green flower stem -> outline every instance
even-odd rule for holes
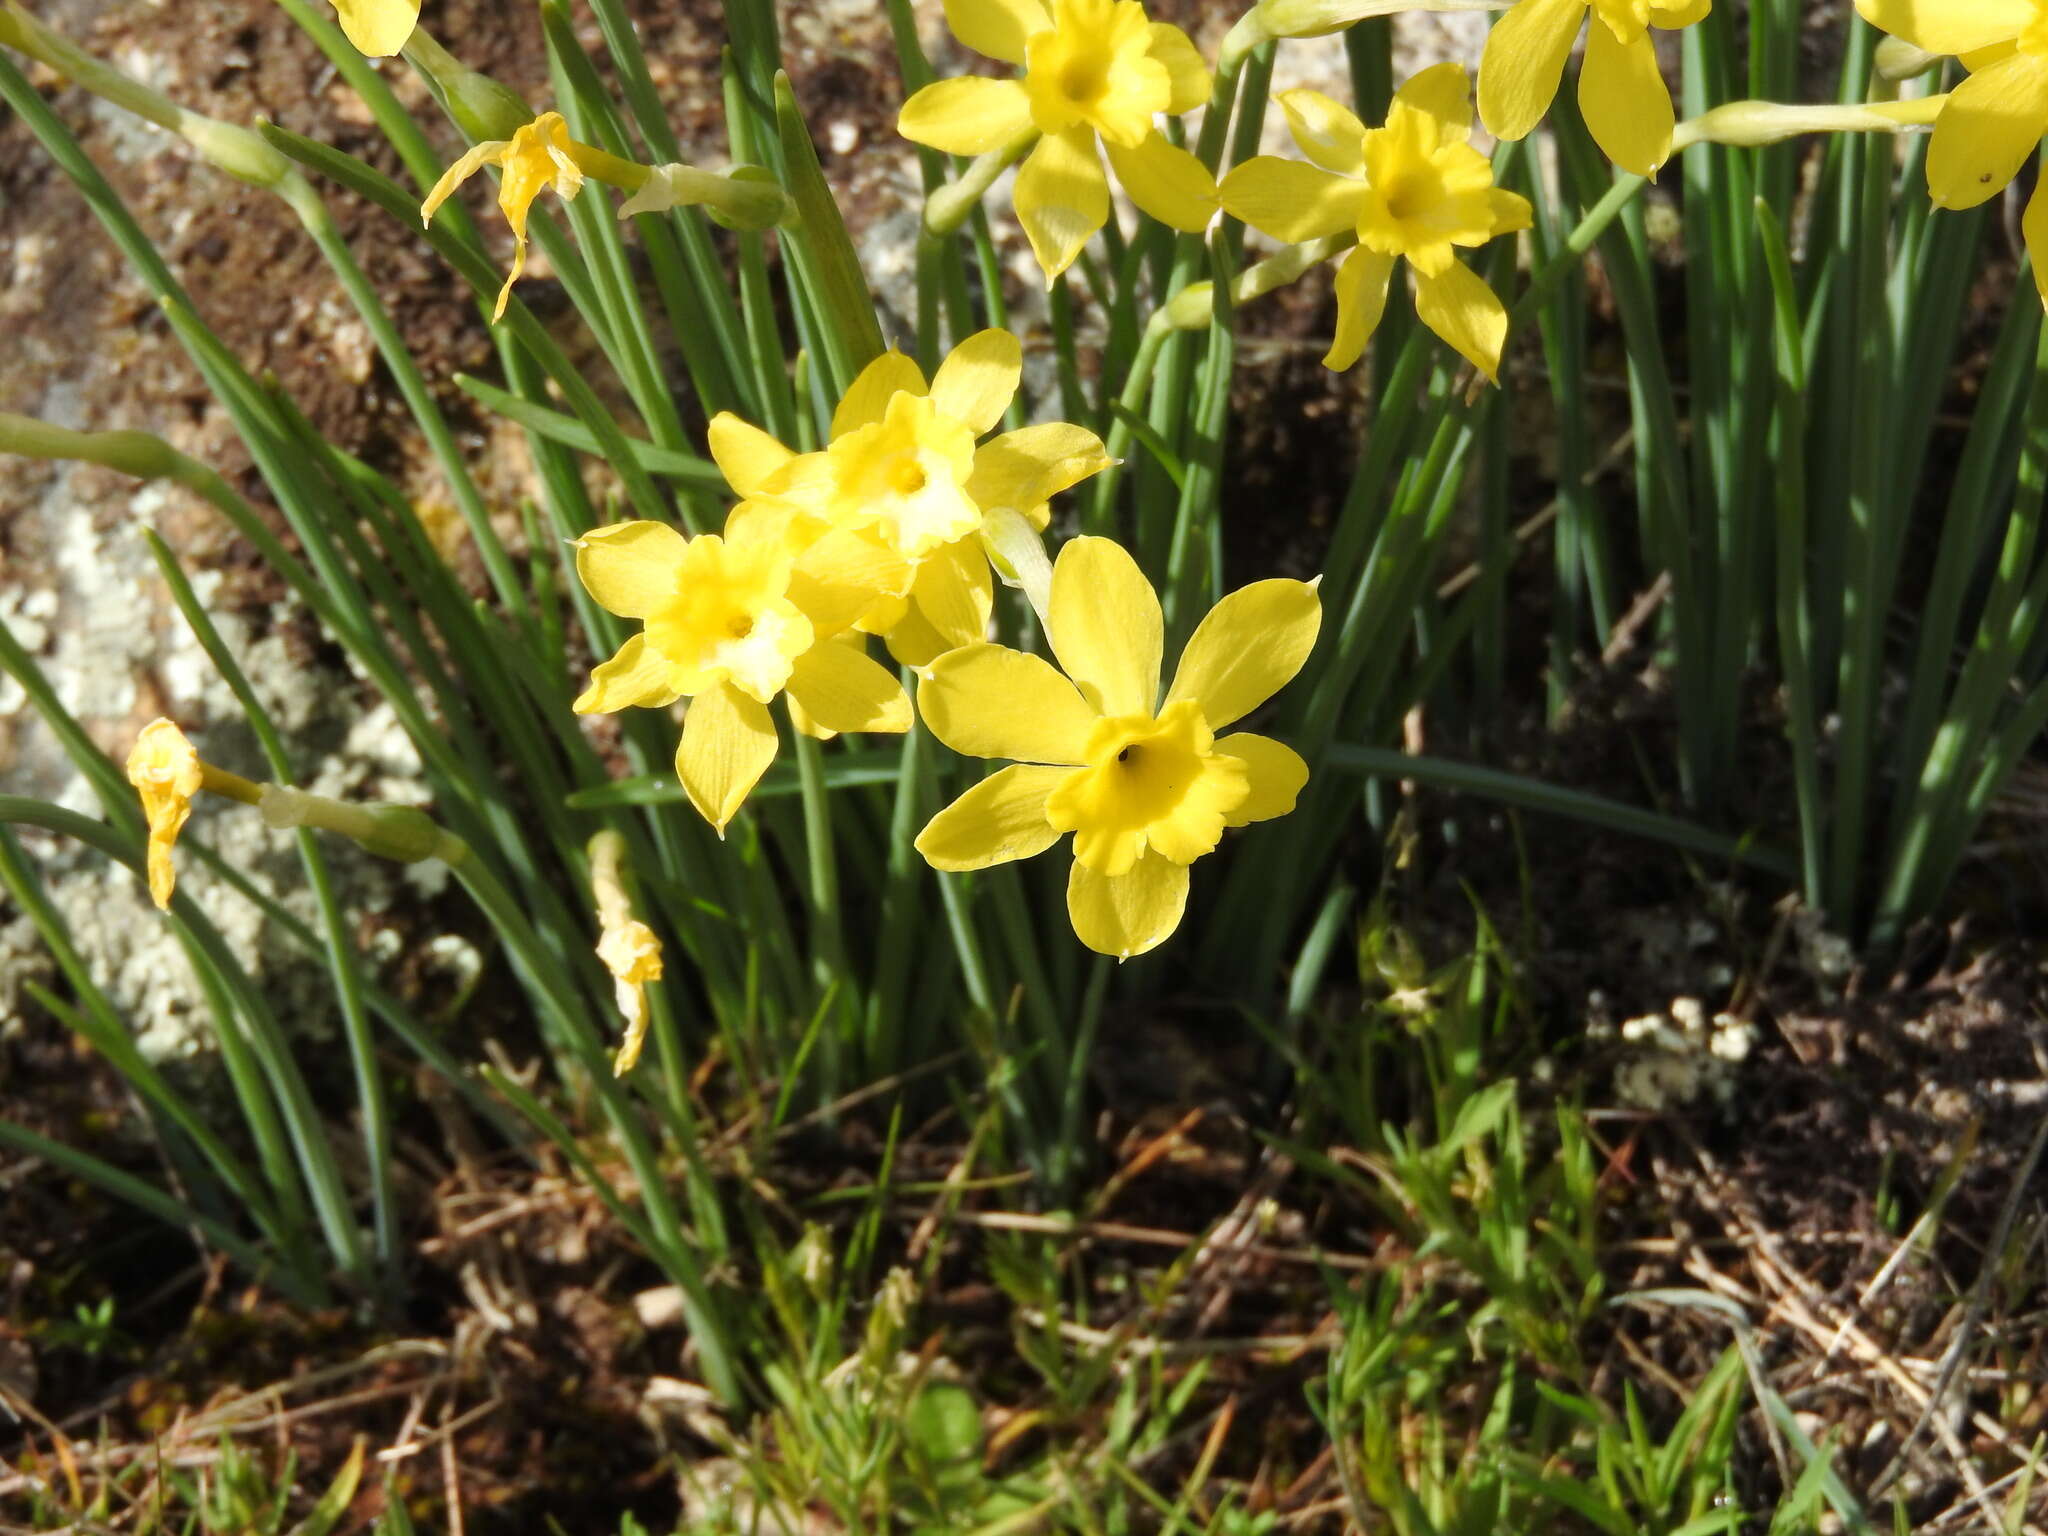
[[[1021,159],[1037,142],[1040,135],[1035,128],[1022,132],[1002,146],[976,157],[959,177],[931,193],[925,201],[924,229],[933,236],[943,238],[955,234],[1002,172]]]
[[[1058,1135],[1049,1160],[1049,1181],[1055,1199],[1064,1200],[1080,1159],[1082,1144],[1082,1119],[1086,1104],[1088,1075],[1105,1008],[1108,986],[1116,964],[1107,956],[1098,954],[1092,958],[1078,1025],[1066,1062],[1066,1074],[1061,1093]]]
[[[314,837],[302,831],[298,839],[300,856],[320,910],[328,962],[356,1083],[365,1165],[371,1185],[374,1235],[386,1300],[395,1299],[401,1255],[393,1179],[393,1125],[364,998],[363,982],[344,913],[327,866]],[[151,553],[184,619],[239,703],[273,774],[288,782],[292,771],[279,733],[167,545],[153,530],[145,530]],[[263,787],[210,763],[201,762],[203,789],[248,804],[261,804]]]
[[[842,926],[832,807],[824,776],[821,742],[802,731],[793,729],[806,844],[813,972],[822,995],[837,995],[848,1004],[854,995],[853,978],[848,974],[844,934]],[[824,1036],[822,1092],[827,1103],[838,1095],[844,1078],[844,1032],[828,1023]]]

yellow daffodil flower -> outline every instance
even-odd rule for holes
[[[401,51],[417,25],[420,8],[419,0],[334,0],[341,27],[351,44],[364,55],[374,57],[395,55]]]
[[[1014,760],[938,812],[916,839],[917,850],[940,871],[974,870],[1043,852],[1067,832],[1075,834],[1067,906],[1077,937],[1095,951],[1124,959],[1151,950],[1174,932],[1184,910],[1191,862],[1216,848],[1224,829],[1288,813],[1309,773],[1295,751],[1265,736],[1214,733],[1260,706],[1301,669],[1321,624],[1315,587],[1293,580],[1263,580],[1226,596],[1196,627],[1163,700],[1159,696],[1163,624],[1157,596],[1127,552],[1110,540],[1081,536],[1061,549],[1052,580],[1046,635],[1066,675],[1040,657],[985,643],[952,650],[933,663],[919,689],[919,707],[933,734],[962,755]]]
[[[1857,0],[1857,12],[1869,23],[1931,54],[1960,56],[1973,73],[1953,89],[1935,121],[1926,159],[1926,175],[1932,201],[1941,208],[1964,209],[1980,204],[2008,186],[2048,131],[2048,2],[2022,0]],[[2042,300],[2048,300],[2048,202],[2038,181],[2022,219],[2022,231]]]
[[[800,456],[728,412],[713,420],[708,436],[712,455],[750,506],[779,509],[796,547],[828,528],[853,536],[840,550],[858,550],[875,598],[857,622],[861,629],[886,636],[892,654],[905,665],[922,666],[944,650],[986,637],[994,587],[983,529],[989,515],[1013,510],[1041,529],[1048,523],[1050,497],[1107,467],[1110,461],[1100,439],[1083,428],[1058,422],[1017,429],[977,443],[999,423],[1020,385],[1021,343],[1007,330],[988,329],[966,338],[943,361],[928,384],[913,359],[892,350],[858,374],[834,413],[827,449]]]
[[[854,540],[829,534],[795,557],[776,520],[740,508],[724,533],[688,538],[665,524],[640,519],[596,529],[577,540],[577,572],[592,596],[611,613],[643,621],[643,628],[593,671],[589,687],[573,704],[578,713],[609,712],[630,706],[661,707],[690,698],[676,758],[677,773],[691,801],[721,834],[777,753],[778,737],[766,705],[780,693],[825,731],[907,731],[911,722],[909,701],[897,679],[854,646],[827,642],[872,602],[872,588]]]
[[[1533,214],[1527,199],[1494,186],[1490,162],[1469,144],[1472,99],[1463,67],[1446,62],[1415,75],[1396,92],[1384,127],[1368,130],[1346,107],[1317,92],[1299,89],[1278,94],[1293,136],[1312,164],[1263,155],[1244,162],[1225,176],[1220,196],[1228,214],[1293,245],[1355,229],[1358,241],[1337,272],[1338,329],[1324,364],[1345,369],[1358,360],[1383,311],[1395,261],[1405,256],[1414,272],[1417,315],[1447,343],[1495,380],[1508,325],[1505,307],[1484,281],[1458,261],[1454,252],[1530,226]]]
[[[944,0],[949,28],[968,49],[1024,69],[1021,81],[963,77],[932,83],[913,95],[900,112],[899,130],[906,138],[952,154],[979,155],[1039,135],[1015,182],[1015,207],[1035,255],[1050,280],[1066,269],[1109,217],[1109,194],[1097,141],[1127,194],[1140,209],[1172,227],[1195,233],[1205,227],[1215,208],[1215,180],[1195,156],[1169,143],[1155,124],[1158,114],[1180,115],[1207,101],[1210,76],[1188,36],[1175,26],[1149,21],[1139,0],[974,0]]]
[[[1587,42],[1579,83],[1579,104],[1593,139],[1616,166],[1650,178],[1669,157],[1675,113],[1647,28],[1680,29],[1700,21],[1710,12],[1711,0],[1519,0],[1490,31],[1480,65],[1478,105],[1483,125],[1500,140],[1521,140],[1548,111],[1582,23],[1586,23]]]
[[[168,910],[174,891],[176,877],[171,851],[190,814],[193,798],[202,788],[203,772],[199,756],[176,724],[161,716],[143,727],[126,763],[126,775],[140,796],[148,827],[147,876],[151,896],[158,909]]]
[[[452,192],[487,163],[503,168],[498,203],[516,238],[512,267],[498,297],[492,321],[502,318],[512,287],[524,268],[527,252],[526,228],[531,204],[549,186],[564,200],[573,199],[581,190],[585,174],[578,162],[578,151],[587,149],[571,140],[563,116],[550,110],[517,130],[512,139],[488,141],[473,146],[442,175],[421,206],[423,226]]]

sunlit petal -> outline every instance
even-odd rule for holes
[[[1052,790],[1075,770],[1059,766],[1016,765],[1000,770],[968,790],[933,817],[916,839],[915,848],[934,868],[947,871],[969,871],[1032,856],[1050,847],[1062,835],[1046,821],[1045,803]]]
[[[1094,708],[1104,715],[1151,715],[1157,698],[1163,641],[1163,620],[1157,595],[1126,549],[1110,539],[1082,536],[1068,541],[1055,560],[1047,621],[1048,637],[1062,667]]]

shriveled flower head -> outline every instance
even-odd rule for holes
[[[334,0],[342,29],[352,45],[367,57],[396,55],[404,46],[417,24],[420,8],[419,0]]]
[[[575,155],[581,147],[570,138],[564,118],[558,112],[548,111],[518,129],[511,140],[485,141],[472,147],[444,173],[422,204],[422,224],[429,222],[437,209],[461,184],[488,163],[502,167],[498,204],[515,236],[515,255],[511,269],[499,294],[492,321],[502,318],[513,285],[523,270],[527,252],[526,227],[533,200],[550,187],[564,200],[573,199],[583,187],[584,175]]]
[[[1979,205],[2009,185],[2048,131],[2048,0],[1857,0],[1857,12],[1869,23],[1933,54],[1960,55],[1972,73],[1953,90],[1935,122],[1925,162],[1931,200],[1940,207],[1963,209]],[[2043,193],[2044,177],[2030,197],[2021,226],[2043,303],[2048,301],[2048,199]]]
[[[780,693],[823,733],[863,730],[902,732],[910,725],[910,704],[897,679],[854,646],[825,642],[852,622],[872,596],[861,568],[851,582],[842,572],[853,565],[836,539],[821,540],[795,557],[775,519],[751,516],[742,507],[722,535],[706,533],[691,540],[666,524],[640,519],[599,528],[577,540],[577,572],[592,596],[612,613],[643,621],[643,629],[598,667],[574,707],[579,714],[668,705],[691,698],[676,759],[678,775],[694,805],[721,833],[776,754],[777,734],[766,705]]]
[[[1307,778],[1307,767],[1293,750],[1262,735],[1214,733],[1261,705],[1301,669],[1321,624],[1315,588],[1291,579],[1259,582],[1226,596],[1197,626],[1163,699],[1159,694],[1163,625],[1157,597],[1127,552],[1110,540],[1082,536],[1063,547],[1054,568],[1046,633],[1065,674],[1040,657],[985,643],[950,651],[933,663],[919,690],[919,706],[933,734],[961,754],[1015,761],[972,788],[933,818],[916,840],[917,849],[937,869],[963,872],[1033,855],[1074,833],[1067,908],[1077,936],[1093,950],[1122,958],[1144,953],[1172,934],[1184,910],[1191,862],[1215,848],[1225,829],[1288,813]]]
[[[626,1035],[614,1063],[615,1076],[626,1076],[638,1062],[649,1023],[645,986],[663,975],[663,952],[658,938],[644,923],[630,917],[622,917],[604,927],[595,951],[614,979],[616,1001],[626,1025]]]
[[[1417,314],[1435,333],[1492,378],[1496,378],[1507,326],[1506,308],[1488,286],[1458,260],[1455,252],[1530,226],[1533,211],[1525,198],[1495,186],[1490,162],[1469,144],[1473,109],[1463,67],[1447,62],[1418,73],[1396,92],[1384,127],[1369,130],[1346,107],[1313,90],[1279,93],[1292,135],[1311,163],[1261,156],[1244,162],[1226,176],[1220,193],[1227,212],[1277,239],[1297,244],[1351,229],[1360,241],[1337,273],[1338,325],[1325,365],[1341,370],[1357,361],[1381,316],[1396,259],[1406,258],[1414,272]]]
[[[736,490],[755,506],[778,509],[796,546],[830,528],[847,537],[838,550],[863,568],[844,579],[872,581],[873,599],[857,621],[862,629],[887,636],[893,654],[908,665],[922,665],[943,650],[984,638],[992,607],[993,580],[981,533],[987,514],[1009,508],[1044,527],[1050,497],[1108,466],[1107,452],[1092,432],[1060,422],[1025,428],[979,441],[999,424],[1020,383],[1023,353],[1015,335],[992,328],[966,338],[943,360],[929,384],[912,359],[892,350],[858,374],[834,413],[828,447],[800,456],[727,412],[710,423],[710,450]]]
[[[1527,136],[1550,108],[1581,25],[1586,22],[1586,48],[1579,81],[1579,102],[1587,127],[1603,152],[1619,167],[1649,178],[1669,158],[1675,114],[1647,28],[1679,29],[1707,17],[1712,0],[1519,0],[1490,31],[1479,70],[1479,112],[1488,131],[1504,141]]]
[[[171,850],[189,816],[193,797],[200,791],[203,775],[198,755],[177,725],[161,716],[143,727],[125,765],[128,779],[138,792],[148,826],[147,875],[151,896],[157,908],[168,910],[174,891],[176,877]]]
[[[1018,216],[1048,280],[1065,270],[1109,216],[1109,194],[1097,141],[1133,202],[1157,219],[1183,231],[1201,231],[1215,209],[1215,182],[1199,159],[1167,142],[1155,123],[1159,114],[1182,114],[1208,100],[1210,74],[1181,29],[1150,20],[1136,0],[1029,0],[945,0],[946,15],[953,34],[970,49],[1023,69],[1021,81],[964,77],[932,83],[912,96],[900,113],[899,130],[909,139],[951,153],[980,155],[1034,133],[1040,136],[1018,175],[1014,197]]]

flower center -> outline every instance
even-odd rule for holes
[[[746,613],[737,613],[729,618],[726,625],[726,632],[733,640],[745,640],[752,635],[755,625],[753,616]]]
[[[888,478],[892,487],[899,495],[908,496],[915,495],[925,489],[928,477],[922,465],[915,457],[900,460],[890,472]]]
[[[1059,76],[1060,92],[1077,108],[1084,111],[1095,105],[1106,92],[1108,81],[1107,62],[1098,56],[1078,54],[1068,60]]]
[[[1197,705],[1186,701],[1172,705],[1156,718],[1146,715],[1103,718],[1095,727],[1088,747],[1088,765],[1077,769],[1048,797],[1047,816],[1054,828],[1076,832],[1075,857],[1100,873],[1124,874],[1148,848],[1183,864],[1213,849],[1221,835],[1226,813],[1242,802],[1249,790],[1243,762],[1213,752],[1214,738]]]
[[[1165,110],[1171,98],[1171,78],[1165,66],[1150,56],[1150,24],[1138,0],[1057,0],[1051,28],[1026,38],[1025,84],[1034,124],[1041,133],[1058,133],[1084,125],[1123,147],[1137,147],[1152,130],[1154,114]]]
[[[2048,55],[2048,0],[2035,0],[2035,17],[2020,33],[2016,41],[2018,51],[2031,55]]]

